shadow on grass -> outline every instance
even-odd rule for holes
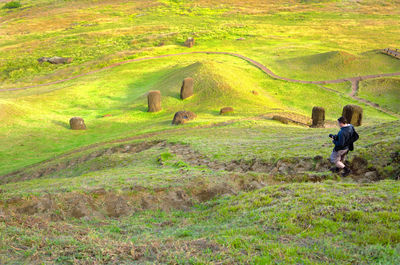
[[[70,129],[70,126],[68,122],[65,122],[53,120],[52,123],[58,126],[64,127],[66,129]]]

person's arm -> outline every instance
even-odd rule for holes
[[[334,140],[333,143],[334,143],[336,147],[340,147],[344,146],[345,142],[345,140],[342,134],[342,130],[341,132],[340,130],[337,136]]]

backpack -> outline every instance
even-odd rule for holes
[[[359,139],[359,135],[358,134],[355,130],[353,126],[353,132],[351,138],[350,137],[349,151],[353,151],[354,149],[354,142],[355,142]]]

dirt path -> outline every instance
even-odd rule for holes
[[[52,158],[46,159],[41,161],[24,167],[18,170],[8,173],[4,175],[0,176],[0,184],[3,180],[17,175],[29,169],[48,163],[67,157],[71,155],[104,146],[108,144],[112,144],[123,143],[132,141],[137,140],[146,140],[152,137],[160,136],[176,132],[188,131],[201,129],[214,127],[219,126],[225,126],[239,121],[252,120],[263,119],[265,118],[264,114],[256,117],[237,119],[233,119],[225,122],[215,123],[207,125],[199,126],[184,128],[179,127],[174,129],[167,130],[154,132],[133,136],[110,140],[96,143],[81,147],[76,148],[61,154],[53,156]]]
[[[132,59],[116,63],[103,68],[84,73],[64,79],[47,83],[35,85],[16,88],[0,89],[0,92],[21,90],[38,87],[51,85],[60,83],[79,78],[80,77],[90,75],[104,70],[113,68],[117,66],[133,62],[134,62],[185,55],[196,54],[219,54],[233,56],[244,60],[258,68],[271,77],[275,79],[291,82],[306,84],[314,84],[318,85],[322,88],[338,93],[338,91],[322,86],[324,84],[328,84],[348,82],[352,82],[352,91],[350,96],[355,99],[388,114],[398,117],[400,117],[399,115],[384,109],[380,107],[376,104],[367,100],[355,96],[358,90],[359,81],[374,78],[396,76],[400,76],[400,72],[394,73],[379,74],[345,78],[340,79],[317,81],[308,81],[288,78],[277,75],[264,65],[248,57],[236,53],[226,52],[194,51],[196,52],[188,52],[173,54],[169,54],[157,56]],[[44,161],[23,168],[22,170],[36,166],[39,164],[56,160],[67,156],[76,153],[95,148],[104,145],[114,143],[124,142],[139,139],[144,139],[155,136],[173,132],[183,130],[179,128],[166,131],[152,133],[119,139],[102,142],[79,148],[73,150]],[[17,174],[21,171],[19,170],[2,176],[1,175],[0,179],[6,177]],[[198,129],[200,127],[194,127]]]
[[[358,101],[365,104],[370,106],[380,111],[390,115],[394,117],[400,118],[400,115],[389,110],[383,108],[378,105],[380,104],[375,103],[365,99],[359,97],[355,95],[356,93],[356,91],[354,91],[354,83],[353,85],[353,89],[349,96]],[[336,93],[340,95],[345,95],[345,93],[320,85],[318,85],[320,88]]]
[[[28,86],[13,88],[0,89],[0,92],[23,90],[38,87],[51,85],[60,83],[75,79],[119,66],[124,64],[141,61],[177,56],[195,54],[212,54],[227,55],[239,58],[248,62],[261,70],[272,78],[289,82],[308,84],[316,84],[323,88],[337,93],[338,91],[321,86],[321,85],[347,82],[351,82],[352,86],[352,90],[350,94],[351,97],[356,100],[366,104],[381,111],[399,118],[400,115],[394,113],[381,107],[374,103],[356,96],[359,88],[359,82],[364,80],[383,77],[400,76],[400,72],[392,73],[378,74],[344,78],[329,80],[313,81],[301,80],[283,77],[276,74],[270,69],[264,65],[250,58],[237,53],[225,52],[199,51],[188,52],[173,54],[168,54],[150,57],[138,58],[124,61],[112,64],[106,67],[95,70],[70,77],[70,78],[63,79],[47,83]]]
[[[129,63],[148,60],[170,57],[177,56],[195,54],[217,54],[228,55],[236,57],[244,60],[250,63],[261,70],[268,75],[273,78],[290,82],[300,83],[307,84],[327,84],[348,82],[352,82],[353,91],[352,95],[356,95],[355,94],[358,88],[359,81],[373,78],[395,76],[400,76],[400,72],[394,73],[379,74],[345,78],[329,80],[313,81],[301,80],[283,77],[276,74],[270,69],[264,65],[250,58],[237,53],[225,52],[200,51],[188,52],[173,54],[168,54],[150,57],[138,58],[124,61],[112,64],[106,67],[95,70],[77,75],[64,79],[47,83],[28,86],[23,87],[0,89],[0,91],[12,91],[21,90],[38,87],[51,85],[60,83],[79,78],[80,77],[90,75],[104,70],[113,68],[117,66]]]

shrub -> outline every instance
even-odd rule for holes
[[[3,7],[3,9],[12,9],[21,7],[21,3],[17,1],[10,1],[12,2],[7,2]]]

